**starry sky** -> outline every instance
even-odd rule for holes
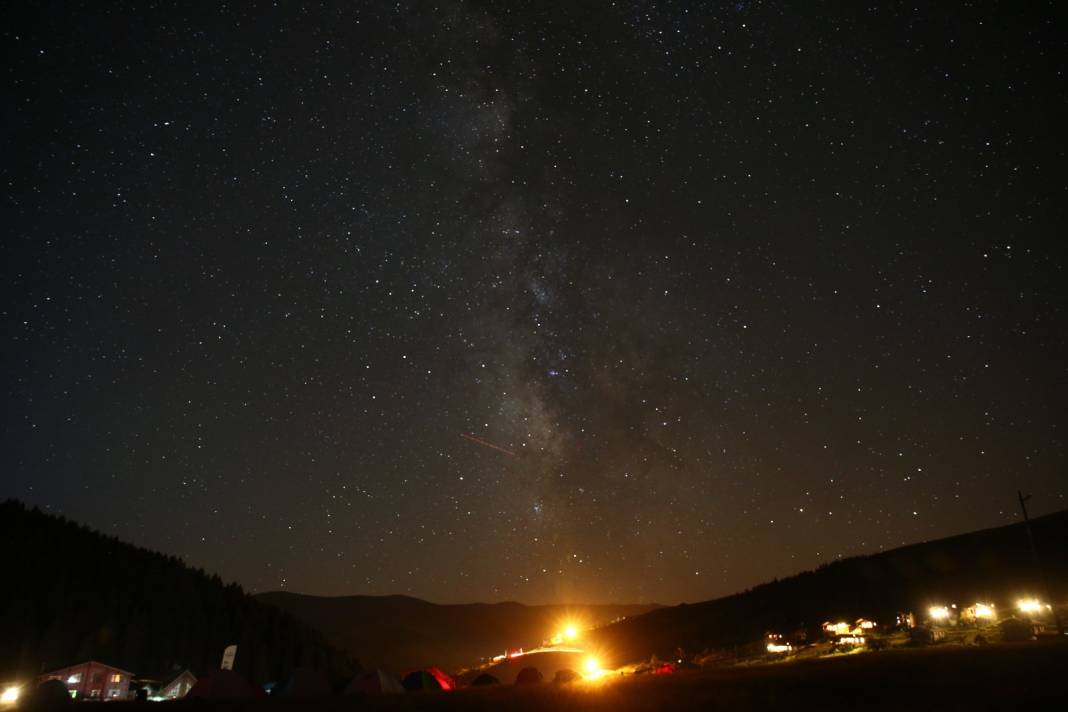
[[[439,602],[672,602],[705,600],[839,558],[1018,520],[1017,489],[1033,493],[1032,514],[1065,508],[1068,363],[1065,222],[1065,32],[1052,3],[488,2],[445,0],[435,3],[70,2],[5,7],[3,118],[3,452],[0,497],[15,497],[262,591],[280,589],[327,595],[406,593]]]

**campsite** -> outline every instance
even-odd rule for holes
[[[344,695],[313,694],[218,700],[210,708],[243,712],[286,712],[309,709],[333,712],[392,710],[434,710],[442,712],[489,712],[500,709],[521,712],[567,712],[583,710],[594,712],[630,712],[660,710],[718,710],[788,708],[794,709],[863,708],[880,709],[1012,709],[1048,704],[1059,698],[1060,676],[1068,665],[1068,646],[1059,640],[1035,643],[994,645],[980,648],[948,647],[890,651],[864,656],[683,671],[668,675],[618,676],[587,682],[473,686],[451,691],[434,691],[411,694],[377,694],[366,692]],[[206,709],[203,699],[172,703],[178,709]],[[126,702],[121,708],[155,708],[151,703]]]
[[[973,648],[914,649],[838,659],[679,672],[671,675],[648,675],[600,681],[593,685],[575,684],[506,685],[392,698],[368,698],[355,703],[342,700],[319,701],[317,708],[327,710],[439,710],[446,712],[509,710],[528,712],[614,711],[771,709],[779,706],[797,709],[845,709],[860,706],[877,709],[1005,709],[1044,704],[1059,698],[1060,677],[1068,665],[1068,645],[1058,642]],[[297,709],[299,705],[282,703],[261,709]]]
[[[33,613],[10,624],[27,629],[50,616],[64,627],[47,629],[43,646],[33,636],[4,642],[6,707],[37,709],[78,700],[107,700],[129,704],[165,702],[191,708],[260,709],[438,709],[442,710],[639,709],[717,709],[788,704],[792,707],[874,705],[885,708],[965,706],[979,700],[1008,706],[1052,695],[1058,669],[1068,663],[1068,637],[1058,634],[1068,611],[1064,603],[1068,568],[1053,553],[1063,551],[1068,533],[1068,511],[1035,519],[1030,530],[1051,563],[1048,580],[1056,599],[1019,593],[1044,590],[1026,564],[1026,536],[1019,525],[986,530],[842,562],[723,598],[691,605],[627,607],[440,606],[416,599],[353,597],[326,600],[309,597],[266,597],[302,605],[287,612],[164,558],[12,503],[0,507],[6,534],[24,541],[18,565],[38,574],[8,585],[6,610]],[[138,637],[122,606],[110,611],[106,628],[62,605],[66,575],[49,579],[48,560],[67,551],[94,552],[160,578],[232,613],[232,628],[189,628],[185,637]],[[102,600],[123,600],[134,609],[159,612],[137,620],[164,622],[191,599],[162,598],[139,576],[99,580],[100,591],[85,586],[77,601],[88,607]],[[441,654],[467,632],[486,649],[463,658]],[[52,545],[34,550],[35,540]]]

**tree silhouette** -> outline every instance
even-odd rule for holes
[[[240,646],[234,669],[256,682],[284,679],[295,666],[315,667],[338,683],[360,668],[342,652],[330,647],[319,633],[285,613],[246,594],[236,583],[225,585],[219,577],[188,567],[177,558],[138,548],[14,501],[0,502],[0,538],[19,544],[9,548],[6,570],[12,573],[0,590],[0,615],[5,622],[5,633],[0,638],[0,679],[22,678],[93,658],[144,675],[160,674],[179,666],[200,675],[218,667],[224,647],[235,642]],[[107,574],[101,574],[101,562],[107,562]]]

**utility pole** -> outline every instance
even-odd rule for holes
[[[1018,498],[1022,513],[1034,564],[1037,571],[1044,585],[1046,597],[1052,607],[1055,622],[1060,636],[1065,635],[1065,628],[1059,612],[1057,602],[1052,599],[1052,590],[1049,584],[1049,579],[1046,571],[1040,560],[1034,539],[1026,506],[1026,502],[1031,499],[1032,494],[1024,495],[1018,489]]]

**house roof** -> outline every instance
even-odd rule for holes
[[[194,683],[197,679],[190,669],[185,669],[180,672],[169,677],[163,687],[166,688],[171,686],[181,678],[187,675],[193,678]]]
[[[43,677],[90,665],[95,665],[129,675],[134,676],[133,672],[119,668],[113,665],[93,660],[89,660],[52,670],[41,674],[37,677]]]

